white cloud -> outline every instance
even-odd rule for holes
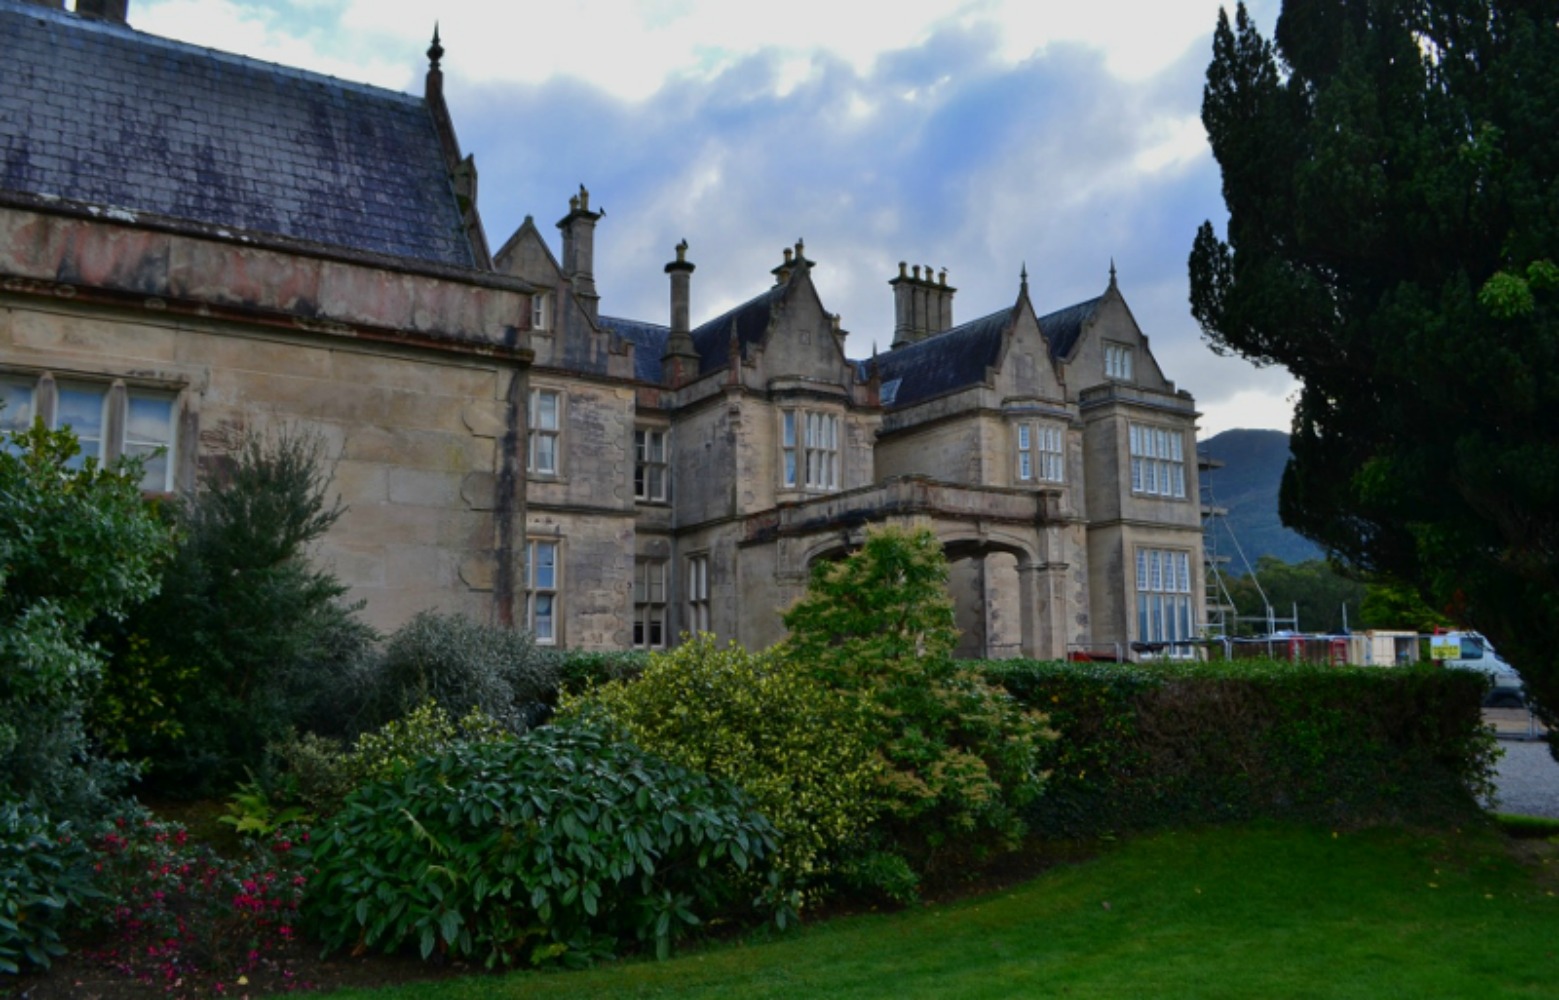
[[[460,139],[481,167],[481,211],[495,245],[531,213],[548,233],[581,180],[610,212],[598,231],[596,258],[604,311],[664,322],[667,294],[661,267],[683,236],[698,267],[693,289],[695,323],[762,291],[783,247],[805,237],[826,308],[841,313],[856,356],[891,340],[891,279],[900,259],[949,268],[960,321],[1011,305],[1024,263],[1041,312],[1100,293],[1112,258],[1120,262],[1122,288],[1171,378],[1197,395],[1205,428],[1288,425],[1289,380],[1207,352],[1187,312],[1185,258],[1197,223],[1223,217],[1216,174],[1199,120],[1201,85],[1219,0],[904,0],[894,3],[795,0],[763,7],[724,0],[582,0],[552,5],[460,0],[132,0],[131,24],[149,31],[414,93],[421,90],[424,51],[437,18],[445,47],[446,90]],[[1276,0],[1251,4],[1258,23],[1270,30]]]

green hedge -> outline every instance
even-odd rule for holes
[[[1276,818],[1349,825],[1385,821],[1434,821],[1468,816],[1491,779],[1496,750],[1479,714],[1484,682],[1478,674],[1432,668],[1350,668],[1262,661],[1215,664],[1081,664],[1010,660],[982,663],[983,673],[1027,705],[1045,712],[1061,737],[1046,747],[1051,775],[1045,794],[1030,811],[1031,830],[1046,835],[1083,836],[1196,823]]]

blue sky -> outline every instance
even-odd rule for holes
[[[1188,312],[1186,261],[1197,225],[1225,219],[1218,174],[1197,115],[1219,0],[790,0],[781,4],[709,0],[555,0],[551,3],[463,0],[131,0],[129,22],[137,29],[419,94],[435,20],[444,46],[445,91],[462,147],[477,159],[481,213],[494,249],[530,214],[549,235],[581,182],[607,214],[597,230],[596,275],[604,313],[666,323],[668,290],[662,267],[683,237],[691,244],[694,324],[765,289],[783,248],[804,239],[824,305],[841,315],[853,357],[888,347],[892,334],[891,280],[901,261],[948,269],[956,323],[1011,305],[1025,264],[1035,305],[1041,314],[1099,294],[1114,259],[1123,293],[1168,375],[1198,398],[1204,436],[1236,426],[1287,429],[1294,383],[1287,373],[1212,354]],[[1276,0],[1247,4],[1268,35],[1276,15]]]

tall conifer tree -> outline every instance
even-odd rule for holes
[[[1271,42],[1261,37],[1241,4],[1232,23],[1221,12],[1204,96],[1203,119],[1220,166],[1230,219],[1223,239],[1204,223],[1190,257],[1192,309],[1213,347],[1289,368],[1302,382],[1281,501],[1283,518],[1351,567],[1412,582],[1433,606],[1488,634],[1515,663],[1551,726],[1559,721],[1559,461],[1559,3],[1504,0],[1289,0]]]

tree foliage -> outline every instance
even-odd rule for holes
[[[1322,559],[1290,564],[1272,556],[1261,556],[1252,574],[1226,580],[1228,591],[1242,620],[1264,616],[1269,602],[1278,628],[1291,628],[1289,621],[1297,614],[1299,631],[1340,634],[1346,625],[1350,628],[1363,627],[1361,612],[1367,591],[1366,585],[1338,573]],[[1268,631],[1264,622],[1241,621],[1239,634],[1262,634]]]
[[[1529,690],[1552,713],[1559,703],[1559,499],[1559,62],[1555,5],[1498,0],[1314,0],[1285,4],[1272,42],[1260,36],[1242,5],[1233,24],[1221,13],[1204,96],[1203,119],[1220,166],[1230,215],[1225,239],[1204,223],[1190,257],[1192,308],[1212,345],[1262,362],[1284,364],[1302,381],[1280,505],[1284,519],[1355,570],[1414,583],[1432,606],[1491,635],[1523,673]]]
[[[156,591],[158,566],[170,548],[169,535],[141,499],[139,466],[132,462],[104,467],[91,458],[78,465],[79,446],[70,431],[48,431],[38,424],[27,432],[0,436],[0,801],[21,801],[58,819],[87,818],[102,810],[121,776],[95,753],[84,724],[85,708],[102,672],[103,651],[86,637],[93,619],[121,617],[130,605]]]

